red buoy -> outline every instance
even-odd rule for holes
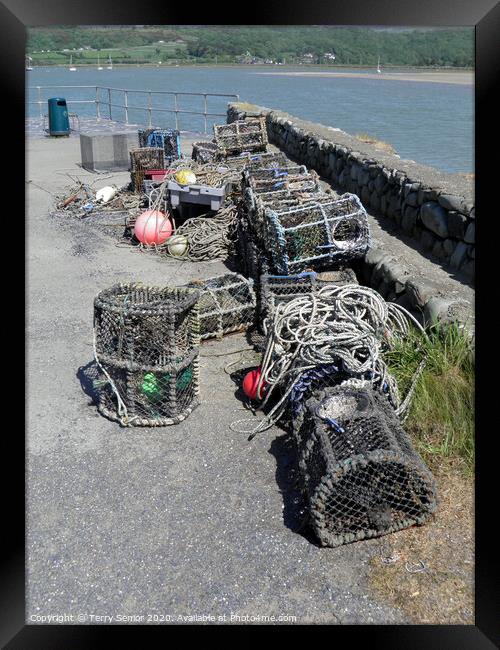
[[[140,242],[148,245],[155,244],[162,244],[172,233],[172,225],[169,219],[163,212],[155,210],[147,210],[138,216],[134,228],[134,235]]]
[[[257,368],[248,372],[244,378],[242,387],[244,392],[249,398],[253,400],[257,399],[257,390],[258,384],[260,380],[261,374],[261,369]],[[263,392],[265,388],[265,382],[261,388],[261,392]]]

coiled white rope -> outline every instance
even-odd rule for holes
[[[275,387],[279,385],[284,388],[284,394],[263,421],[250,431],[240,428],[241,433],[250,433],[252,438],[257,432],[267,430],[280,419],[286,407],[285,403],[296,382],[305,371],[320,365],[329,364],[341,365],[343,371],[353,378],[368,378],[375,389],[387,391],[397,414],[402,418],[408,408],[416,382],[425,362],[420,363],[407,396],[401,403],[396,380],[390,374],[382,357],[383,351],[390,348],[396,340],[408,334],[412,323],[426,336],[422,326],[405,309],[394,303],[388,303],[374,290],[357,285],[324,286],[315,294],[307,294],[278,305],[271,320],[266,323],[267,335],[267,345],[262,357],[260,377],[257,386],[257,398],[261,399],[266,393],[260,408],[264,408],[269,400]],[[232,429],[236,425],[243,421],[233,422]]]

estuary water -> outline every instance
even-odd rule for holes
[[[138,90],[239,94],[240,100],[282,110],[304,119],[341,129],[351,134],[365,133],[391,144],[400,157],[435,167],[443,171],[469,173],[474,171],[474,88],[472,84],[442,83],[423,81],[404,81],[384,74],[379,78],[368,78],[361,75],[374,70],[353,70],[351,76],[266,74],[270,72],[305,72],[302,68],[277,66],[207,67],[203,66],[183,67],[115,67],[111,70],[81,67],[75,73],[61,67],[38,67],[26,73],[27,99],[37,101],[39,92],[28,88],[38,86],[50,86],[39,91],[43,101],[42,112],[47,113],[46,102],[47,97],[62,96],[67,99],[70,110],[81,116],[96,116],[96,103],[72,104],[70,100],[81,99],[95,100],[95,87]],[[124,95],[117,91],[100,90],[102,117],[109,117],[108,95],[112,97],[111,117],[117,120],[124,119]],[[133,93],[128,96],[129,121],[140,124],[147,124],[147,112],[139,109],[148,106],[147,93]],[[180,130],[204,131],[204,117],[189,114],[179,114]],[[203,98],[185,95],[178,98],[178,109],[203,111]],[[153,126],[175,126],[174,113],[153,112]],[[228,98],[207,98],[208,112],[225,114]],[[154,108],[174,108],[174,97],[167,95],[150,100]],[[224,117],[215,116],[208,119],[208,131],[216,123],[225,122]],[[27,105],[27,116],[39,116],[38,105]],[[55,86],[89,86],[89,88],[59,88]]]

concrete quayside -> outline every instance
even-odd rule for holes
[[[228,271],[224,261],[189,263],[142,253],[137,248],[121,245],[119,229],[87,220],[51,216],[55,195],[62,195],[75,177],[98,187],[112,183],[121,186],[130,179],[128,172],[93,174],[81,168],[79,138],[46,139],[39,124],[27,124],[28,314],[28,358],[29,392],[27,448],[27,621],[44,623],[49,613],[80,615],[78,623],[152,623],[198,621],[218,622],[337,623],[472,623],[473,581],[472,492],[468,484],[459,511],[451,504],[450,487],[440,483],[442,509],[422,528],[334,548],[320,548],[302,524],[303,516],[291,441],[277,426],[249,441],[246,436],[232,432],[231,423],[252,416],[234,396],[238,389],[231,376],[236,370],[256,365],[259,358],[242,333],[203,343],[201,355],[201,406],[184,422],[168,428],[124,429],[99,415],[90,399],[84,371],[92,361],[92,301],[99,291],[118,282],[138,281],[155,286],[176,285]],[[228,106],[228,121],[252,115],[265,115],[271,148],[319,172],[323,185],[358,194],[367,211],[374,246],[356,269],[360,283],[376,288],[388,300],[398,301],[424,320],[457,318],[473,330],[474,202],[470,178],[443,174],[398,158],[335,129],[327,129],[263,107],[239,103]],[[81,119],[81,131],[132,132],[138,127],[102,120],[89,123]],[[201,136],[182,134],[182,151],[189,159],[193,142]],[[396,599],[394,593],[411,595],[411,599]]]

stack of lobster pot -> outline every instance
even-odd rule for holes
[[[99,383],[98,407],[101,413],[125,426],[163,426],[178,423],[185,419],[199,403],[199,362],[200,326],[198,308],[199,292],[192,288],[149,287],[138,284],[119,284],[102,291],[94,300],[94,314],[95,360],[104,377]]]

